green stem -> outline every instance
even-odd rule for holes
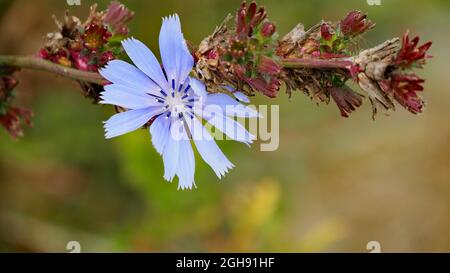
[[[81,81],[104,85],[107,81],[98,73],[81,71],[76,69],[56,64],[46,60],[41,59],[36,57],[28,56],[8,56],[0,55],[0,66],[31,69],[43,71],[53,73],[62,76]]]

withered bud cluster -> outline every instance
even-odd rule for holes
[[[203,40],[195,53],[196,61],[195,71],[198,78],[206,83],[210,92],[228,92],[228,87],[232,87],[249,95],[253,95],[258,91],[269,97],[276,97],[281,83],[279,77],[282,69],[275,53],[277,42],[276,26],[268,20],[266,10],[262,7],[258,7],[255,2],[248,4],[243,2],[235,16],[235,25],[231,23],[231,15],[216,29],[212,35]]]
[[[244,2],[236,13],[233,26],[230,14],[225,20],[210,36],[203,40],[195,53],[196,61],[195,74],[206,83],[210,92],[227,92],[228,87],[243,91],[249,96],[259,92],[271,98],[276,97],[283,82],[289,95],[296,90],[302,91],[317,102],[329,102],[332,98],[340,110],[342,116],[346,117],[362,104],[363,98],[367,95],[373,106],[373,116],[377,113],[378,109],[395,110],[394,100],[414,114],[421,113],[424,103],[416,93],[423,90],[424,80],[413,74],[403,72],[414,67],[422,67],[428,57],[426,53],[431,45],[431,41],[418,48],[418,36],[410,41],[407,33],[402,40],[395,38],[387,41],[376,47],[361,51],[357,38],[375,26],[362,11],[353,11],[337,22],[322,22],[306,30],[302,24],[298,24],[293,30],[279,40],[275,25],[268,20],[265,8],[257,6],[255,2],[248,4]],[[350,88],[348,84],[349,80],[357,83],[364,93],[360,94]]]
[[[15,107],[13,104],[13,100],[15,96],[14,88],[18,85],[18,81],[12,74],[16,71],[10,68],[0,67],[0,125],[10,134],[12,138],[17,139],[23,135],[23,124],[31,126],[31,118],[33,115],[32,111],[22,108]]]
[[[45,38],[45,45],[39,52],[39,57],[64,66],[75,68],[82,71],[93,72],[97,72],[99,68],[103,67],[108,61],[119,58],[123,55],[123,51],[120,42],[130,32],[126,24],[133,18],[134,13],[118,2],[112,2],[105,11],[97,11],[97,5],[91,6],[89,17],[83,23],[78,17],[71,16],[67,11],[62,21],[58,20],[54,15],[55,22],[58,28],[56,32],[48,33]],[[90,97],[96,102],[99,98],[99,94],[102,90],[102,87],[94,84],[84,82],[80,82],[86,96]]]

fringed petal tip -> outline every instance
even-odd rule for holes
[[[182,191],[189,190],[197,189],[197,184],[196,186],[195,181],[194,181],[188,185],[184,185],[179,182],[178,189],[178,191]]]

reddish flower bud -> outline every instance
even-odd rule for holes
[[[424,105],[422,98],[416,93],[424,90],[422,85],[425,80],[420,78],[414,74],[395,74],[391,76],[390,90],[394,93],[394,98],[404,107],[409,111],[414,114],[421,113]]]
[[[129,31],[128,27],[125,25],[134,17],[134,13],[128,9],[122,4],[116,1],[114,1],[108,6],[104,20],[104,23],[110,26],[114,33],[121,35],[128,35]]]
[[[217,59],[219,57],[219,53],[215,50],[210,50],[209,52],[208,50],[207,57],[209,59]]]
[[[257,90],[261,92],[265,95],[271,98],[275,98],[277,95],[281,84],[279,80],[275,78],[270,79],[268,82],[264,79],[260,78],[256,78],[256,79],[251,78],[246,80],[249,85],[256,90]]]
[[[324,40],[329,41],[332,39],[332,31],[331,26],[326,23],[323,23],[321,26],[321,36]]]
[[[38,57],[42,59],[48,59],[50,55],[48,51],[44,48],[43,48],[41,49],[40,49],[38,53]]]
[[[328,89],[332,98],[335,102],[339,109],[343,117],[349,117],[349,114],[355,110],[362,105],[362,96],[354,91],[345,85],[341,87],[332,87]]]
[[[264,56],[262,56],[259,63],[258,68],[260,73],[271,75],[276,75],[280,73],[281,72],[281,68],[278,63],[271,58]]]
[[[276,30],[276,26],[273,24],[269,22],[265,22],[263,25],[261,32],[264,37],[270,37],[274,34]]]
[[[425,63],[426,58],[431,58],[427,53],[433,42],[430,41],[418,47],[417,48],[419,41],[419,37],[417,36],[410,41],[409,38],[409,30],[403,35],[403,40],[402,47],[397,57],[396,64],[404,68],[411,68],[412,65],[415,64],[420,67]]]
[[[367,19],[367,15],[363,13],[360,11],[351,11],[340,23],[340,29],[343,34],[347,36],[356,36],[362,34],[376,25],[370,21]]]
[[[31,119],[33,115],[33,112],[27,109],[25,109],[10,107],[5,115],[0,115],[0,123],[8,132],[12,138],[16,139],[19,137],[23,136],[22,122],[27,125],[31,127]]]
[[[0,88],[6,90],[4,91],[9,91],[13,89],[18,85],[18,80],[11,76],[5,76],[0,79]]]
[[[253,2],[247,5],[244,1],[237,12],[236,17],[236,33],[250,36],[253,34],[253,30],[262,23],[267,16],[265,9],[261,6],[258,10],[257,3]]]
[[[108,52],[104,52],[101,57],[100,61],[98,65],[100,67],[107,63],[108,62],[115,59],[114,54],[110,51],[106,51]]]
[[[77,69],[84,71],[88,71],[95,72],[98,70],[98,66],[93,63],[90,59],[88,55],[84,55],[77,51],[72,51],[71,54],[72,59],[74,60],[74,64]]]

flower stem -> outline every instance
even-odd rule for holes
[[[51,62],[46,60],[31,56],[8,56],[0,55],[0,66],[23,68],[44,71],[81,81],[104,85],[106,81],[99,73],[89,72],[82,71],[57,64]]]
[[[295,58],[294,58],[286,58],[281,60],[281,65],[285,68],[309,68],[324,69],[337,68],[348,69],[353,63],[348,58],[344,59],[332,59],[328,60],[320,59]]]

